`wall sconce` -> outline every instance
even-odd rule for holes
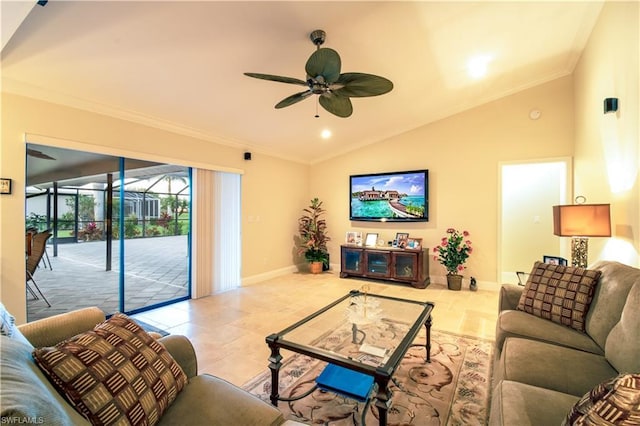
[[[611,237],[610,210],[610,204],[583,204],[586,200],[585,197],[580,196],[576,198],[576,204],[570,205],[558,205],[553,207],[554,235],[568,237],[572,237],[571,247],[572,263],[573,266],[587,268],[588,237]]]
[[[618,98],[605,98],[604,101],[604,112],[605,114],[613,112],[616,112],[618,109]]]

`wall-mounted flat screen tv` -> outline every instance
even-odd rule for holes
[[[408,171],[354,175],[350,176],[350,221],[378,221],[401,222],[428,221],[428,170]]]

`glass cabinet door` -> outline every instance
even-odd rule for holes
[[[417,255],[415,254],[411,254],[395,253],[394,255],[395,261],[393,267],[393,276],[397,278],[408,278],[412,279],[416,273],[417,261],[416,263]]]
[[[388,276],[390,271],[389,270],[389,253],[381,252],[367,251],[365,253],[367,265],[367,275],[373,275]]]
[[[342,269],[344,272],[348,272],[361,274],[363,272],[362,249],[356,249],[342,248]]]

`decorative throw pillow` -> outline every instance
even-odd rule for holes
[[[14,340],[20,341],[30,346],[31,344],[22,333],[19,328],[15,324],[15,320],[14,316],[9,313],[6,309],[4,305],[0,301],[0,335],[5,336]]]
[[[640,425],[640,374],[622,374],[598,385],[588,393],[583,396],[574,406],[564,421],[562,426],[577,425],[594,425],[614,424],[620,426]]]
[[[585,332],[585,321],[601,271],[543,263],[538,261],[534,265],[519,301],[517,309],[548,320],[571,327],[579,331]]]
[[[59,392],[69,400],[79,412],[94,424],[111,424],[120,423],[136,425],[154,425],[187,383],[186,375],[164,347],[124,314],[116,314],[108,320],[97,325],[93,330],[78,335],[55,346],[35,349],[33,355],[37,363]]]
[[[0,301],[0,334],[8,337],[12,337],[15,329],[15,318],[9,313]]]

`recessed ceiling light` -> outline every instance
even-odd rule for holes
[[[321,136],[323,139],[327,139],[330,138],[332,134],[330,130],[326,129],[325,129],[321,131]]]
[[[491,56],[485,54],[483,55],[476,55],[470,58],[467,64],[467,70],[469,75],[473,78],[480,78],[485,76],[487,72],[487,67],[489,62],[493,59]]]

